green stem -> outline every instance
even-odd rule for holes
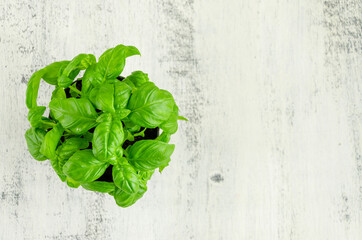
[[[80,91],[76,88],[72,86],[69,86],[69,88],[80,95],[81,95],[81,91]]]
[[[139,136],[140,136],[144,137],[144,133],[147,129],[148,128],[144,128],[142,131],[137,133],[133,135],[134,137]]]
[[[42,119],[41,123],[42,121],[42,124],[47,125],[53,127],[57,124],[55,123],[44,121]]]

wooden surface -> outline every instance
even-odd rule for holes
[[[221,0],[109,1],[69,0],[57,1],[1,0],[0,6],[0,239],[58,239],[62,240],[85,239],[168,239],[327,240],[362,240],[362,4],[359,0],[290,1],[286,0]],[[112,197],[80,189],[71,189],[59,180],[48,162],[36,162],[27,151],[24,134],[29,125],[26,119],[25,93],[27,81],[34,71],[56,60],[70,59],[80,52],[98,54],[120,43],[138,46],[143,56],[130,58],[124,74],[140,69],[149,73],[150,78],[161,87],[172,91],[182,112],[190,121],[181,123],[179,131],[172,141],[177,146],[170,165],[162,175],[155,174],[144,197],[131,208],[123,209],[116,206]],[[42,84],[38,101],[42,105],[49,101],[52,87]]]

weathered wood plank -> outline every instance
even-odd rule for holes
[[[3,0],[0,4],[0,137],[0,239],[253,239],[257,240],[270,239],[286,240],[295,239],[362,239],[362,176],[361,143],[362,97],[362,4],[359,0],[295,1],[278,0],[270,1],[235,0],[223,1],[160,0],[156,1],[45,1]],[[26,119],[25,95],[26,85],[32,72],[53,61],[71,58],[81,52],[98,54],[119,43],[134,45],[141,49],[142,57],[129,59],[125,75],[142,68],[160,86],[171,91],[179,104],[182,114],[191,120],[180,124],[179,132],[172,140],[177,146],[170,165],[162,174],[154,176],[143,199],[131,208],[123,209],[117,207],[111,197],[78,189],[74,190],[61,183],[48,162],[35,162],[27,151],[24,134],[29,125]],[[38,101],[44,105],[50,99],[51,87],[42,84]]]

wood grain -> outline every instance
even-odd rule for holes
[[[358,0],[293,1],[282,0],[260,1],[251,0],[207,1],[178,0],[136,1],[89,1],[1,0],[0,8],[0,239],[207,239],[294,240],[315,239],[319,240],[362,239],[362,14],[362,2]],[[29,125],[26,119],[25,93],[27,81],[34,71],[56,60],[69,59],[81,52],[100,54],[106,49],[120,43],[138,46],[143,56],[130,58],[124,74],[140,69],[146,72],[157,85],[172,92],[180,107],[181,114],[191,120],[180,124],[179,131],[172,141],[177,146],[170,165],[163,173],[154,176],[143,199],[129,209],[118,208],[111,197],[80,189],[71,189],[61,182],[52,170],[49,162],[36,162],[27,151],[24,134]],[[42,83],[38,101],[41,105],[49,101],[52,88]]]

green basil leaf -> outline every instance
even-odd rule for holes
[[[182,116],[178,116],[178,120],[189,121],[188,119]]]
[[[132,111],[128,117],[132,122],[143,127],[152,128],[156,127],[169,118],[173,110],[175,103],[173,98],[171,94],[165,90],[161,90],[157,87],[151,82],[149,82],[144,84],[132,94],[127,108]]]
[[[109,165],[109,164],[95,158],[93,154],[91,149],[84,150],[80,150],[73,154],[69,159],[63,166],[63,171],[66,176],[82,184],[83,183],[91,182],[101,177]]]
[[[73,137],[68,139],[61,145],[57,148],[56,153],[57,157],[50,159],[51,165],[62,181],[66,181],[66,177],[63,171],[63,167],[67,160],[76,152],[80,149],[83,149],[88,147],[89,143],[86,139],[77,137]]]
[[[42,115],[43,115],[46,109],[46,107],[42,106],[38,106],[29,110],[28,115],[28,119],[31,125],[31,126],[35,128],[40,126],[41,124],[42,119]]]
[[[51,99],[55,99],[56,98],[60,99],[64,99],[66,98],[66,94],[64,90],[64,88],[60,87],[56,87],[54,91],[52,93]]]
[[[140,128],[142,128],[138,125],[126,119],[124,119],[122,120],[125,125],[125,127],[128,131],[132,132],[136,132],[140,131]]]
[[[169,118],[160,125],[160,128],[165,132],[170,133],[168,134],[173,134],[177,131],[178,127],[178,122],[177,124],[178,116],[178,112],[179,110],[176,104],[175,103],[173,110],[173,111]]]
[[[40,149],[40,153],[41,153],[47,157],[47,158],[51,159],[56,157],[56,153],[55,151],[59,142],[61,137],[62,137],[64,130],[62,126],[58,123],[59,124],[55,125],[53,129],[46,133],[46,134]]]
[[[93,182],[88,183],[84,183],[83,182],[82,187],[86,189],[86,190],[99,192],[104,193],[109,193],[115,191],[115,187],[114,183],[110,182],[99,181],[95,181]]]
[[[147,186],[145,181],[140,181],[139,191],[136,193],[131,194],[126,192],[119,188],[116,188],[116,189],[114,193],[114,198],[116,202],[117,205],[124,208],[133,205],[136,201],[142,197],[147,190]]]
[[[55,119],[59,121],[64,128],[69,129],[74,133],[79,135],[84,133],[95,126],[96,126],[96,122],[97,114],[94,108],[89,100],[84,98],[79,99],[70,98],[66,99],[54,99],[50,101],[49,107],[53,114]]]
[[[155,139],[162,142],[169,143],[169,142],[171,139],[171,134],[170,134],[166,132],[163,132]]]
[[[66,181],[68,186],[72,188],[78,188],[80,185],[80,183],[68,177],[67,176]]]
[[[94,155],[99,159],[103,161],[108,161],[115,165],[116,162],[117,154],[117,149],[121,147],[124,139],[124,135],[122,123],[121,121],[109,121],[101,123],[96,127],[94,131],[92,143],[93,151]]]
[[[114,106],[116,110],[125,109],[129,101],[131,95],[132,89],[126,84],[117,80],[114,84]]]
[[[58,82],[57,82],[59,71],[67,65],[68,65],[70,61],[62,61],[58,62],[55,62],[51,64],[44,68],[45,72],[45,73],[42,78],[43,78],[43,80],[49,84],[53,85],[57,85]]]
[[[82,97],[86,97],[89,96],[90,93],[94,86],[95,87],[100,86],[100,85],[102,82],[102,75],[98,72],[96,70],[96,64],[93,64],[87,68],[83,76],[82,81],[82,88],[81,93],[82,91]]]
[[[128,116],[131,112],[129,109],[118,109],[120,110],[116,110],[115,118],[120,120],[123,119]]]
[[[174,144],[168,144],[160,141],[154,140],[142,140],[138,141],[131,146],[128,153],[128,159],[131,165],[133,165],[136,169],[144,171],[153,170],[159,167],[166,165],[170,161],[170,157],[174,150],[175,146]]]
[[[31,128],[27,130],[25,134],[25,137],[30,154],[34,157],[33,158],[39,161],[43,161],[47,159],[48,158],[41,153],[40,152],[40,148],[44,140],[46,133],[44,130],[33,128]]]
[[[136,171],[131,165],[127,163],[122,163],[124,164],[118,164],[113,166],[112,172],[113,180],[114,184],[119,188],[128,193],[137,193],[139,189],[140,182],[139,177]]]
[[[66,176],[63,172],[62,169],[62,165],[64,165],[64,161],[57,156],[56,156],[50,159],[50,161],[51,165],[56,173],[63,182],[66,180]]]
[[[139,172],[139,176],[140,176],[142,180],[146,181],[150,180],[153,174],[154,174],[154,170],[149,170],[151,171],[141,171]]]
[[[28,108],[29,109],[33,108],[37,106],[37,99],[40,82],[41,79],[45,72],[45,71],[46,70],[43,69],[39,70],[32,75],[27,85],[26,98],[26,105]]]
[[[114,84],[105,83],[95,88],[91,91],[89,99],[90,99],[92,103],[96,106],[96,108],[106,112],[114,113],[115,112],[114,105]]]
[[[144,73],[141,71],[133,71],[131,75],[127,76],[125,80],[122,80],[126,83],[132,82],[134,88],[138,88],[144,84],[144,83],[149,82],[148,74]]]
[[[81,149],[84,149],[88,147],[89,146],[89,142],[87,139],[78,137],[74,137],[67,139],[63,144],[59,146],[57,150],[57,154],[59,158],[68,160],[74,153]]]
[[[162,173],[162,171],[163,171],[165,167],[169,166],[169,163],[167,163],[167,164],[159,167],[159,172]],[[170,160],[169,159],[169,161],[170,161]]]
[[[78,68],[82,70],[86,69],[90,66],[95,64],[96,62],[96,57],[92,54],[87,54],[87,57],[83,58],[78,66]]]
[[[97,70],[102,76],[103,81],[107,80],[108,79],[112,79],[118,77],[122,72],[124,68],[125,64],[125,59],[128,57],[135,55],[140,55],[138,49],[132,46],[117,45],[116,47],[109,49],[102,54],[97,64]]]
[[[73,82],[75,78],[78,74],[80,70],[84,70],[85,69],[96,62],[94,55],[90,54],[79,54],[68,63],[61,73],[61,74],[58,79],[58,85],[61,87],[67,88]]]
[[[87,142],[91,142],[93,138],[93,133],[87,132],[84,134],[83,135],[84,139],[88,140],[87,141]]]

